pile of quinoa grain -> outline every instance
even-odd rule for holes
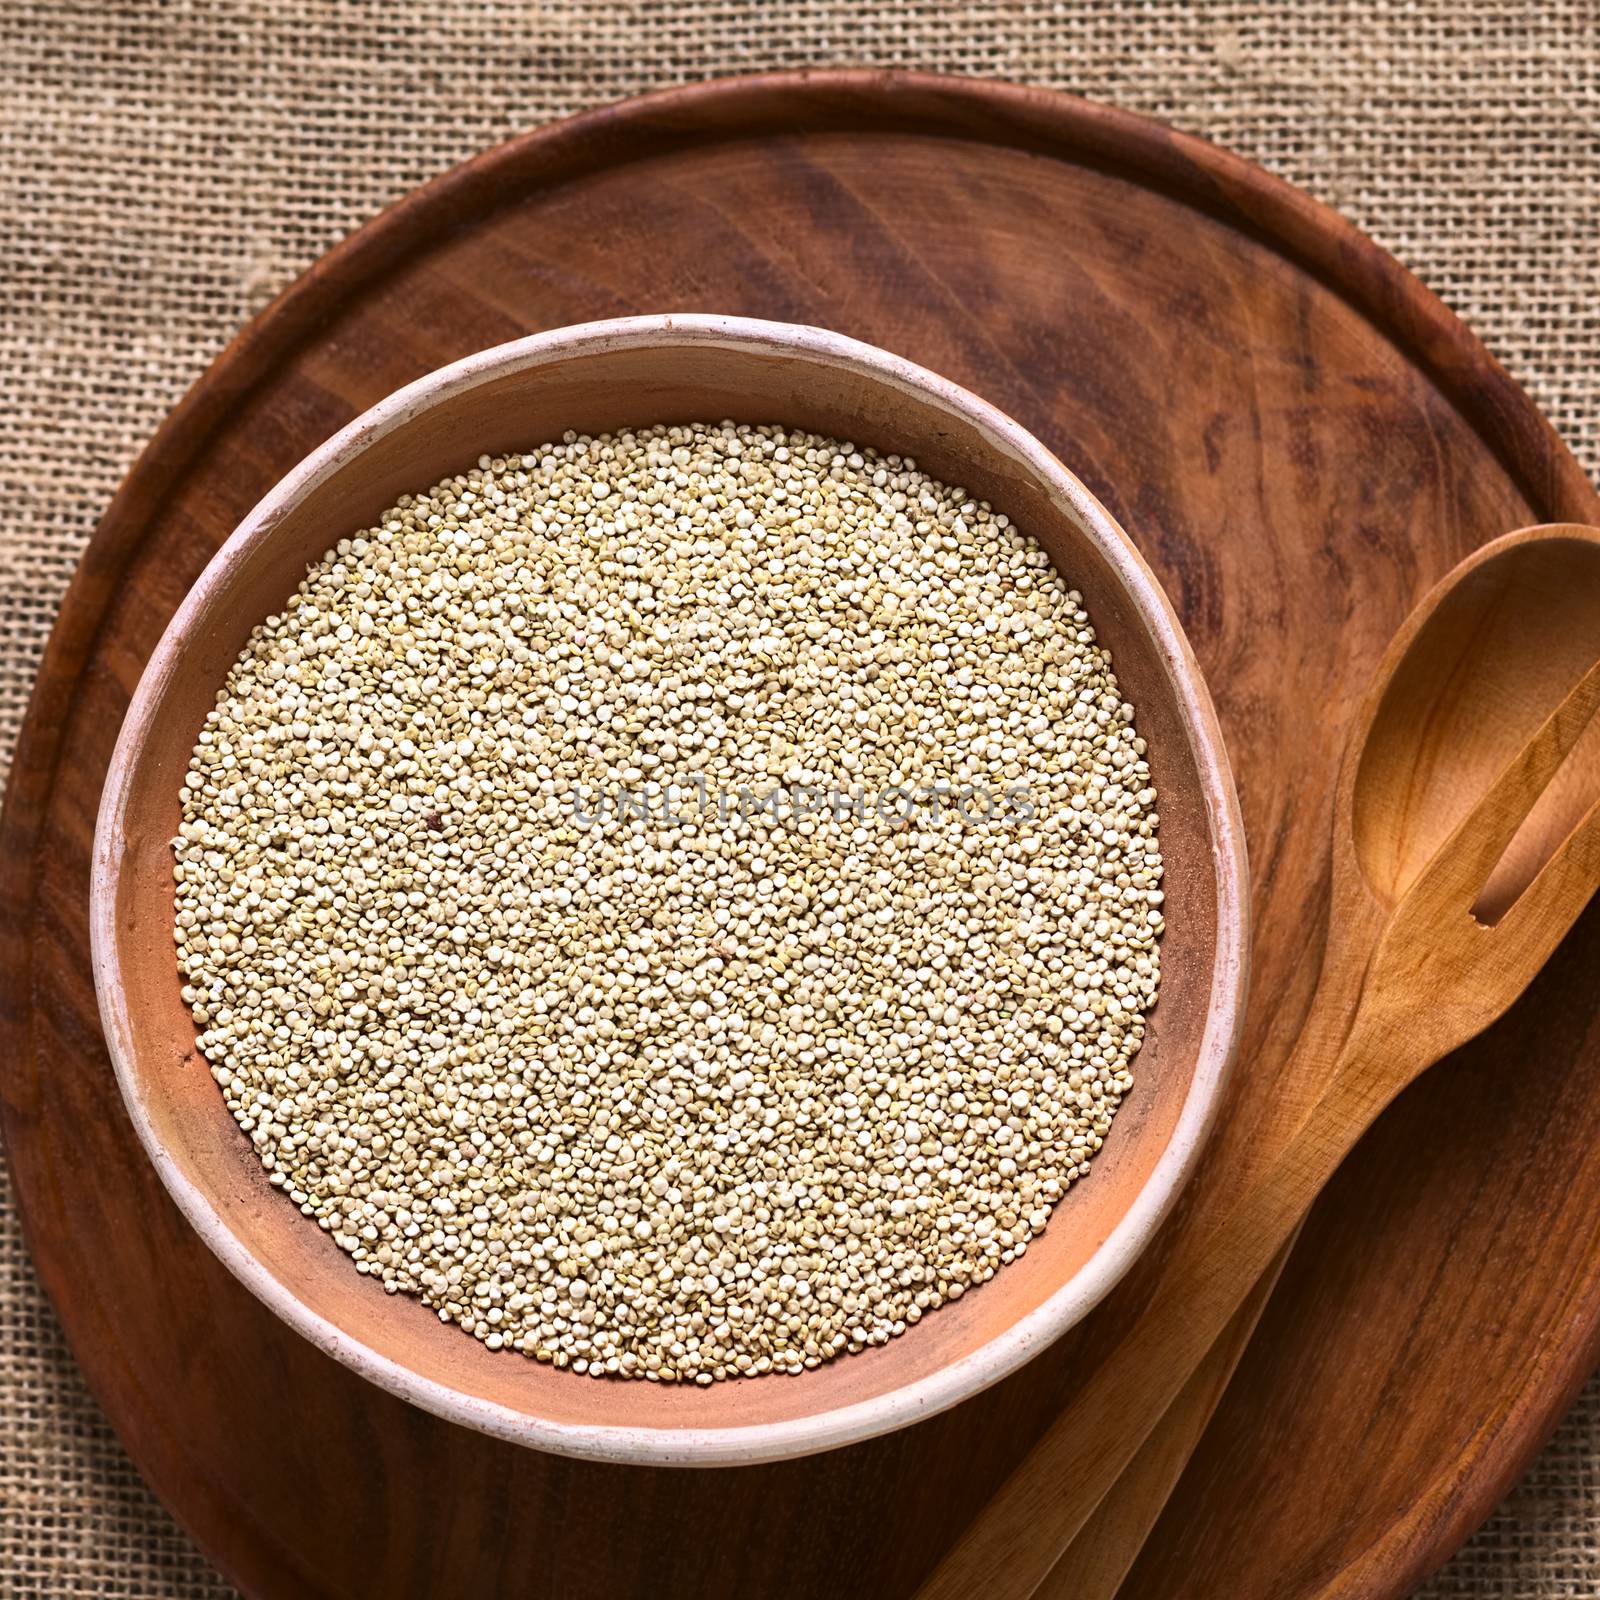
[[[176,946],[201,1047],[232,1112],[276,1184],[389,1291],[407,1291],[484,1341],[585,1373],[682,1382],[800,1370],[886,1340],[1020,1256],[1104,1140],[1157,994],[1162,872],[1146,749],[1077,595],[1008,519],[896,458],[777,427],[721,424],[575,437],[478,466],[400,504],[314,565],[284,610],[255,629],[200,732],[185,783],[176,858]]]

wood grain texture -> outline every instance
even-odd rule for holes
[[[142,661],[205,559],[261,493],[312,446],[378,397],[441,362],[532,329],[623,312],[705,309],[821,323],[907,355],[975,389],[1039,433],[1126,525],[1176,602],[1215,694],[1240,787],[1255,874],[1256,963],[1243,1065],[1204,1182],[1217,1183],[1291,1087],[1271,1081],[1311,997],[1332,781],[1344,726],[1387,639],[1422,591],[1471,549],[1513,526],[1600,517],[1600,501],[1531,404],[1422,287],[1335,216],[1240,160],[1131,116],[1041,93],[885,75],[833,73],[698,87],[576,120],[491,152],[403,202],[322,261],[229,348],[159,432],[98,529],[53,635],[7,798],[0,855],[0,1091],[8,1150],[37,1263],[95,1391],[146,1474],[219,1566],[257,1595],[906,1595],[1144,1303],[1159,1252],[1077,1331],[997,1389],[915,1429],[810,1462],[697,1474],[590,1466],[491,1444],[392,1401],[282,1330],[185,1230],[125,1124],[99,1035],[86,952],[88,846],[105,763]],[[1218,1416],[1126,1589],[1133,1596],[1398,1595],[1460,1542],[1535,1448],[1600,1353],[1600,1107],[1592,1017],[1600,922],[1591,912],[1513,1014],[1386,1114],[1318,1205]]]

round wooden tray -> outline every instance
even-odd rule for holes
[[[634,311],[715,310],[823,324],[901,352],[975,389],[1036,430],[1114,511],[1167,584],[1210,679],[1239,779],[1255,873],[1256,965],[1246,1050],[1203,1181],[1222,1181],[1307,1002],[1316,962],[1330,779],[1345,717],[1379,650],[1420,591],[1481,541],[1528,522],[1600,520],[1600,500],[1530,403],[1428,291],[1338,217],[1237,158],[1138,118],[1042,92],[879,73],[827,73],[702,85],[579,118],[496,149],[406,199],[327,256],[229,347],[162,427],[96,531],[50,644],[14,769],[0,843],[0,1086],[6,1142],[37,1266],[98,1397],[145,1474],[214,1561],[245,1590],[261,1595],[906,1595],[1141,1302],[1139,1271],[1085,1324],[1000,1387],[913,1430],[807,1462],[706,1473],[604,1467],[521,1452],[407,1408],[289,1334],[188,1233],[135,1143],[103,1052],[87,958],[86,885],[95,806],[112,743],[144,657],[213,548],[279,475],[363,407],[429,368],[528,330]],[[1451,1551],[1523,1465],[1600,1354],[1600,1040],[1588,1036],[1600,958],[1600,915],[1589,915],[1515,1013],[1391,1110],[1317,1210],[1209,1436],[1129,1586],[1135,1596],[1397,1595]]]

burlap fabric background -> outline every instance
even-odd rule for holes
[[[771,65],[892,64],[999,75],[1117,101],[1233,146],[1342,209],[1396,252],[1480,331],[1591,468],[1600,467],[1600,3],[1461,0],[1280,5],[1013,0],[1000,4],[881,0],[616,0],[610,4],[477,5],[468,0],[399,5],[209,0],[140,6],[0,0],[0,730],[2,775],[50,622],[85,537],[141,443],[238,325],[329,245],[395,197],[487,144],[551,118],[650,87]],[[60,1597],[214,1596],[228,1592],[145,1488],[91,1403],[34,1279],[0,1178],[0,1594]],[[1596,1382],[1508,1504],[1424,1594],[1502,1600],[1600,1596],[1600,1382]]]

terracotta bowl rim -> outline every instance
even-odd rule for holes
[[[452,1422],[510,1442],[578,1458],[653,1465],[737,1465],[785,1459],[859,1442],[925,1418],[968,1398],[1011,1373],[1085,1316],[1132,1265],[1179,1195],[1209,1135],[1242,1029],[1249,952],[1248,885],[1244,835],[1232,776],[1210,694],[1170,601],[1123,529],[1074,474],[1020,424],[966,389],[905,359],[827,329],[734,316],[662,314],[593,321],[533,334],[467,356],[396,390],[338,431],[271,488],[218,549],[172,618],[143,671],[113,753],[97,819],[90,884],[91,959],[101,1020],[124,1103],[151,1162],[185,1218],[220,1261],[277,1316],[320,1350],[391,1393]],[[183,646],[210,599],[293,506],[380,437],[427,410],[487,381],[545,362],[625,348],[709,344],[851,369],[890,391],[912,392],[973,424],[989,448],[1022,464],[1052,494],[1068,504],[1137,609],[1160,658],[1192,749],[1208,820],[1216,880],[1216,943],[1206,1021],[1183,1104],[1166,1148],[1126,1211],[1085,1263],[1043,1302],[976,1349],[922,1379],[834,1409],[771,1422],[708,1429],[559,1422],[478,1397],[423,1375],[346,1333],[308,1306],[237,1237],[156,1132],[123,991],[114,917],[132,775]]]

